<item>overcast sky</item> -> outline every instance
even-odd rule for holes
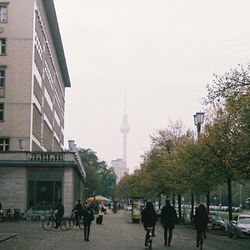
[[[186,128],[196,129],[193,123],[193,114],[202,110],[201,98],[207,95],[206,85],[212,82],[213,73],[220,74],[239,64],[244,64],[250,61],[250,0],[244,0],[75,0],[70,2],[65,0],[54,0],[56,9],[71,81],[72,87],[66,89],[65,140],[74,139],[78,147],[90,148],[96,152],[100,160],[105,160],[109,166],[111,159],[122,158],[122,135],[119,129],[121,124],[124,108],[125,85],[127,85],[127,113],[131,130],[128,135],[128,167],[132,170],[138,167],[142,161],[141,156],[150,146],[150,137],[156,130],[166,128],[170,121],[182,120]]]

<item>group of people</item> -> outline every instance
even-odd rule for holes
[[[175,208],[171,205],[169,200],[166,200],[166,205],[162,207],[161,214],[160,222],[164,230],[164,245],[170,246],[173,234],[173,230],[178,222],[177,214]],[[75,217],[76,225],[78,225],[80,217],[83,216],[84,220],[84,240],[89,242],[90,229],[91,223],[94,219],[94,213],[92,208],[87,202],[82,206],[79,199],[72,211],[75,213]],[[199,247],[201,235],[202,233],[205,239],[206,237],[205,231],[207,227],[208,221],[208,215],[206,211],[206,207],[202,204],[200,204],[195,213],[194,220],[195,227],[197,231],[197,242],[196,246]],[[148,228],[153,228],[153,237],[155,237],[155,227],[158,217],[152,202],[147,202],[145,208],[142,212],[141,216],[141,220],[143,224],[147,233]],[[55,212],[56,224],[55,228],[58,228],[61,220],[64,214],[64,207],[61,198],[58,203],[54,208]],[[97,218],[97,224],[102,224],[103,215],[105,211],[105,206],[101,203],[99,206],[99,215]],[[147,240],[145,237],[145,246],[147,246]]]
[[[89,241],[90,231],[91,222],[94,220],[94,215],[93,210],[87,202],[82,206],[80,201],[79,199],[76,203],[75,207],[73,208],[72,212],[74,212],[75,216],[76,225],[79,225],[79,220],[82,216],[83,217],[84,231],[84,239],[85,241]],[[60,198],[57,204],[54,209],[55,213],[55,220],[56,224],[54,228],[57,229],[59,226],[63,217],[64,213],[64,207]]]
[[[162,207],[161,214],[161,224],[164,229],[164,245],[166,245],[170,246],[175,225],[176,224],[178,223],[178,219],[177,214],[175,208],[171,205],[169,200],[166,200],[166,205]],[[197,233],[197,240],[196,247],[199,247],[201,235],[202,233],[205,239],[207,237],[206,236],[205,232],[207,227],[208,221],[208,215],[206,211],[206,207],[202,204],[200,204],[196,211],[194,219],[194,222]],[[153,204],[152,202],[147,202],[145,208],[142,212],[141,220],[143,223],[145,229],[147,233],[148,228],[153,227],[153,238],[155,235],[155,230],[154,230],[157,220],[158,217]],[[147,246],[147,237],[146,235],[145,242],[145,246]]]

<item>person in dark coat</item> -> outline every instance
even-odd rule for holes
[[[141,217],[141,221],[143,222],[146,232],[148,227],[153,227],[153,238],[155,235],[155,227],[157,220],[157,214],[154,208],[154,206],[152,202],[147,202],[146,205],[145,209],[142,212]],[[145,237],[145,246],[147,246],[147,240]]]
[[[164,241],[165,239],[164,245],[168,245],[169,247],[171,242],[174,226],[175,228],[175,225],[178,221],[178,219],[176,211],[174,207],[170,205],[170,201],[168,200],[166,200],[166,205],[162,208],[161,215],[161,223],[164,229]],[[169,230],[169,235],[168,233]]]
[[[62,203],[62,199],[59,199],[57,204],[54,209],[55,211],[55,219],[56,225],[57,226],[53,227],[57,229],[59,226],[63,217],[64,213],[64,207]]]
[[[196,247],[199,247],[200,241],[200,237],[202,233],[204,236],[204,238],[206,238],[206,234],[205,234],[208,222],[208,216],[205,205],[204,204],[200,204],[198,208],[196,210],[194,221],[196,230],[197,232],[197,242]]]
[[[86,203],[85,203],[83,207],[82,214],[84,222],[84,239],[85,241],[89,241],[90,229],[91,223],[94,219],[94,215],[93,211],[90,206]]]
[[[76,205],[72,211],[73,212],[75,213],[76,226],[80,225],[79,224],[79,218],[81,217],[82,207],[81,202],[79,199],[76,204]]]

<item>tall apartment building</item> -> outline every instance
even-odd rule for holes
[[[8,3],[0,1],[0,75],[1,79],[0,92],[0,150],[6,148],[10,150],[14,150],[19,149],[19,138],[25,139],[25,149],[35,151],[61,151],[63,146],[65,93],[65,88],[70,86],[70,81],[66,63],[61,39],[54,8],[53,1],[48,0],[42,1],[29,0],[25,2],[25,8],[23,8],[23,1],[10,0]]]
[[[24,200],[20,207],[24,209],[49,203],[54,203],[59,198],[64,198],[70,209],[74,199],[81,198],[82,187],[85,176],[84,170],[76,154],[72,153],[73,158],[63,152],[64,134],[65,89],[71,85],[53,0],[28,0],[24,1],[16,0],[0,1],[0,191],[1,189],[0,200],[11,206],[15,197],[10,198],[8,188],[16,190],[18,195],[22,192]],[[7,184],[7,177],[13,182]],[[68,190],[71,184],[73,190]],[[40,198],[47,195],[51,197]],[[8,164],[12,163],[12,169]],[[21,154],[26,152],[25,157]],[[71,198],[70,192],[74,194]],[[49,190],[49,194],[44,191]]]

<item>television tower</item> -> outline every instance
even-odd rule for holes
[[[126,112],[126,89],[125,92],[125,105],[123,118],[122,123],[120,129],[120,130],[123,135],[123,139],[122,156],[123,160],[125,164],[126,169],[127,167],[127,134],[129,133],[130,129],[130,127],[128,123],[128,116]]]

